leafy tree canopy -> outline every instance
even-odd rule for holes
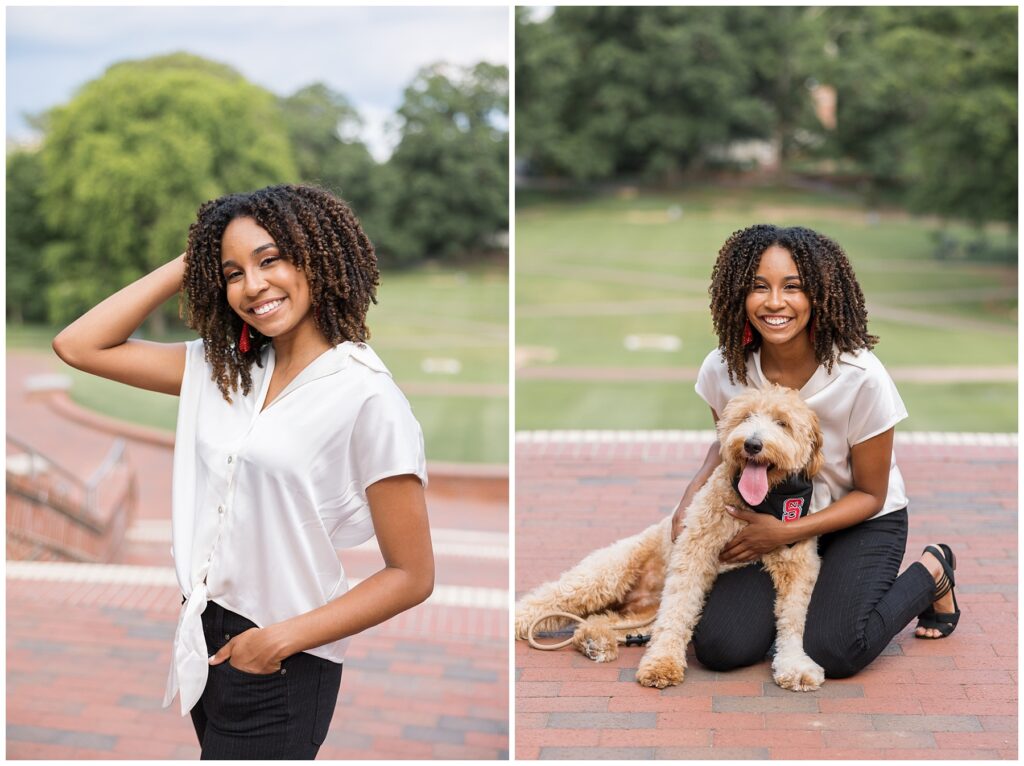
[[[54,109],[45,117],[47,132],[42,151],[44,173],[43,210],[58,239],[46,247],[47,269],[58,279],[47,292],[52,320],[68,321],[109,294],[111,284],[124,285],[181,252],[198,205],[221,194],[295,180],[296,172],[288,139],[275,96],[245,80],[229,67],[181,53],[113,65],[99,78],[82,87],[69,103]]]
[[[797,122],[800,103],[788,94],[794,82],[802,85],[808,62],[796,55],[807,47],[792,33],[804,25],[809,9],[776,9],[689,7],[559,7],[543,24],[530,23],[525,12],[517,13],[517,137],[520,153],[541,173],[591,180],[634,175],[661,179],[701,164],[710,148],[745,138],[772,138],[780,126],[789,127]],[[780,36],[798,43],[779,45]]]
[[[864,178],[870,197],[885,189],[900,193],[910,208],[982,223],[989,220],[1015,221],[1017,206],[1017,9],[1013,7],[561,7],[541,22],[532,21],[527,8],[516,11],[517,160],[532,174],[591,182],[625,177],[672,182],[680,171],[697,170],[721,147],[748,138],[771,140],[785,170],[793,159],[828,160],[832,166]],[[836,129],[821,125],[813,113],[812,91],[819,84],[835,88],[838,112]]]
[[[497,249],[494,237],[508,229],[508,70],[503,66],[481,63],[469,69],[440,64],[422,69],[405,92],[403,103],[398,112],[401,123],[401,139],[387,165],[392,176],[388,208],[392,224],[390,237],[381,242],[382,252],[395,262],[409,262],[426,258],[445,259],[455,255]]]
[[[1015,221],[1017,208],[1017,14],[1016,8],[872,8],[831,8],[825,11],[826,31],[833,54],[827,69],[839,92],[836,151],[862,168],[875,186],[905,188],[907,200],[914,209],[982,223],[987,220]]]
[[[322,83],[314,83],[281,100],[282,113],[296,159],[299,180],[319,185],[342,197],[354,209],[371,241],[377,242],[387,229],[388,224],[385,211],[386,173],[374,159],[359,137],[364,121],[345,96]]]
[[[42,262],[42,252],[51,235],[41,211],[41,193],[44,177],[41,159],[37,151],[18,151],[8,154],[6,168],[6,232],[7,318],[18,321],[46,321],[46,306],[41,297],[49,279]]]

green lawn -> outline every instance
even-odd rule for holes
[[[489,269],[455,271],[432,269],[383,275],[378,305],[371,307],[368,321],[372,334],[371,345],[389,367],[399,385],[411,383],[504,384],[508,382],[508,280],[505,271]],[[508,397],[494,394],[483,396],[410,395],[410,401],[424,431],[428,459],[459,462],[508,463]],[[73,382],[71,397],[81,405],[124,420],[168,430],[175,428],[177,398],[140,390],[88,375],[61,365]],[[53,327],[7,326],[8,347],[47,351],[56,331]],[[460,370],[456,373],[431,373],[424,370],[427,360],[457,360]]]
[[[709,430],[714,428],[709,408],[696,394],[692,383],[653,382],[640,384],[603,382],[582,384],[573,382],[525,380],[517,383],[517,427],[521,430],[542,430],[558,428],[589,429],[668,429]],[[902,431],[961,431],[1006,432],[1007,428],[1006,412],[1017,412],[1017,384],[957,384],[939,385],[901,383],[899,389],[910,416],[897,427]],[[695,402],[697,406],[683,406],[682,402]],[[522,405],[527,401],[532,403],[528,409]]]
[[[709,313],[707,287],[716,254],[730,233],[757,222],[807,225],[833,237],[846,249],[867,297],[871,331],[882,338],[875,352],[890,366],[1017,366],[1017,297],[1011,288],[1017,284],[1017,269],[1003,264],[938,261],[932,255],[937,224],[891,211],[871,216],[849,196],[766,189],[742,190],[705,188],[676,194],[642,193],[631,198],[594,195],[572,199],[531,194],[516,215],[516,345],[537,350],[536,365],[648,367],[696,367],[715,344]],[[688,384],[524,380],[517,384],[516,428],[708,428],[707,408]],[[912,417],[905,426],[921,430],[1017,431],[1016,386],[1011,384],[935,384],[900,385]],[[674,335],[681,343],[672,351],[627,350],[627,335]],[[971,234],[963,226],[949,226],[950,233],[965,239]],[[898,311],[916,311],[925,321],[899,315]]]

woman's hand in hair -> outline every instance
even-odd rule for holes
[[[91,309],[57,335],[52,344],[55,353],[68,365],[89,373],[136,387],[173,395],[179,395],[185,366],[185,344],[144,341],[130,338],[150,314],[179,292],[183,282],[185,253],[125,287]]]

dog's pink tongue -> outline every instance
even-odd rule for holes
[[[739,491],[744,500],[753,507],[762,503],[768,493],[768,484],[767,471],[768,467],[766,463],[755,463],[747,460],[738,484]]]

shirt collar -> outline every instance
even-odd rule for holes
[[[347,341],[328,349],[308,364],[277,396],[268,408],[275,406],[277,402],[298,388],[318,379],[340,372],[349,366],[350,360],[354,360],[372,370],[390,375],[389,371],[373,350],[366,343]],[[268,344],[269,350],[265,364],[267,381],[272,374],[275,362],[275,355],[272,344]]]
[[[866,364],[862,357],[862,350],[851,352],[840,352],[837,361],[833,365],[831,371],[826,370],[825,365],[819,365],[811,377],[797,393],[805,400],[823,390],[841,376],[843,363],[864,369]],[[767,386],[768,382],[762,371],[760,361],[760,348],[752,352],[753,369],[756,374],[756,387],[761,388]]]

